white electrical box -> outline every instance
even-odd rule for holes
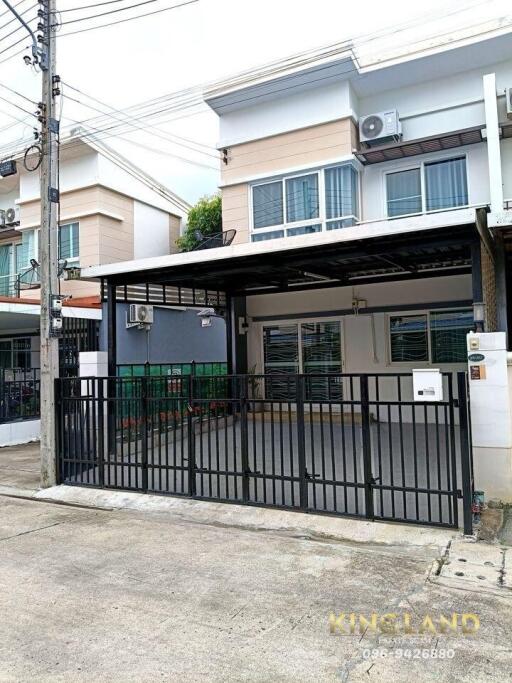
[[[413,395],[414,401],[423,402],[437,402],[443,400],[443,383],[442,374],[439,369],[423,368],[425,369],[413,369]]]

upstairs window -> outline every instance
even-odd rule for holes
[[[327,230],[335,229],[349,226],[354,224],[358,211],[358,178],[357,171],[350,165],[325,169],[325,204],[326,208]],[[350,217],[344,219],[341,217]]]
[[[79,254],[79,223],[62,224],[59,228],[59,259],[70,261],[71,260],[78,260]]]
[[[465,158],[459,158],[446,161],[433,162],[425,164],[426,198],[426,207],[428,211],[464,206],[468,204],[468,193],[466,167],[466,162]]]
[[[347,227],[356,224],[358,209],[358,174],[351,164],[344,164],[297,176],[289,176],[282,179],[252,186],[252,241],[259,241],[288,236],[302,235]]]
[[[388,217],[394,217],[459,207],[469,205],[468,191],[466,161],[465,156],[453,159],[426,162],[415,168],[390,173],[386,174],[387,210]]]
[[[387,212],[389,217],[418,213],[422,212],[421,176],[420,168],[412,169],[388,174],[386,178],[387,182]]]
[[[253,226],[256,229],[283,224],[283,199],[282,182],[279,181],[253,187]]]
[[[287,222],[290,223],[300,221],[304,221],[320,217],[319,215],[318,174],[311,174],[303,176],[297,177],[286,180],[286,190]]]

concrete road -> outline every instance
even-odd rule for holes
[[[86,509],[0,496],[0,681],[118,682],[195,681],[233,682],[392,681],[510,681],[512,666],[512,593],[447,587],[429,579],[437,552],[432,546],[400,546],[400,527],[396,527],[396,545],[372,544],[311,540],[283,533],[194,523],[158,513]],[[329,633],[329,615],[342,613],[410,613],[414,618],[472,612],[480,617],[480,629],[471,636],[460,633],[415,635]],[[413,657],[421,649],[436,650],[437,657]],[[396,654],[402,648],[411,648],[411,659]],[[452,659],[440,659],[440,651],[453,651]]]

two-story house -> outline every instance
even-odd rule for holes
[[[334,58],[319,52],[297,68],[288,61],[264,74],[209,88],[205,100],[219,116],[224,229],[236,229],[235,245],[247,245],[265,261],[268,255],[291,250],[304,254],[302,277],[288,277],[285,264],[259,287],[256,296],[247,291],[248,363],[261,371],[302,372],[323,368],[333,371],[370,372],[433,365],[452,371],[466,362],[465,334],[474,324],[474,303],[485,303],[485,330],[497,329],[499,313],[502,326],[507,316],[503,298],[496,310],[494,256],[489,250],[485,211],[491,200],[490,194],[483,75],[496,73],[496,94],[499,111],[504,197],[511,197],[512,122],[506,117],[505,92],[512,84],[511,36],[502,34],[492,39],[448,47],[441,44],[419,58],[396,47],[387,58],[367,64],[357,57],[358,44],[340,50]],[[329,253],[344,246],[346,254],[332,258]],[[318,256],[307,261],[315,248]]]
[[[138,283],[153,288],[147,299],[187,295],[190,302],[224,309],[228,327],[228,357],[234,383],[221,384],[212,411],[228,407],[239,415],[239,426],[208,420],[188,457],[188,486],[165,491],[320,511],[456,525],[460,475],[464,492],[465,528],[471,528],[471,473],[466,408],[467,332],[508,330],[507,280],[510,272],[508,234],[512,221],[506,200],[512,198],[512,106],[508,100],[512,83],[512,31],[499,20],[486,25],[402,43],[391,38],[368,45],[356,41],[300,55],[218,83],[205,90],[205,101],[218,115],[225,247],[86,269],[83,277],[103,280],[110,303],[111,326],[115,324],[115,301],[127,301],[126,288]],[[512,501],[512,446],[481,451],[475,463],[476,484],[490,496]],[[411,372],[436,368],[437,381],[417,391]],[[169,471],[184,469],[178,453]],[[109,366],[115,368],[116,348],[111,346]]]
[[[81,137],[76,134],[62,141],[60,149],[60,197],[59,257],[62,268],[60,290],[64,297],[64,337],[61,343],[63,365],[76,365],[78,351],[97,350],[99,342],[106,349],[106,336],[101,322],[103,318],[99,284],[65,279],[66,270],[173,253],[189,208],[188,203],[106,145],[90,136]],[[26,170],[37,166],[37,159],[31,157],[25,165],[21,154],[16,160],[16,173],[0,179],[0,367],[6,369],[31,369],[39,367],[39,273],[38,256],[40,215],[39,172]],[[119,321],[119,336],[122,350],[119,363],[144,363],[148,358],[156,362],[193,360],[187,347],[178,338],[175,345],[169,344],[168,334],[159,335],[158,328],[164,323],[181,330],[183,337],[193,337],[198,324],[195,311],[163,308],[155,310],[155,322],[149,349],[145,335],[137,330],[126,330],[125,309]],[[212,340],[211,359],[218,360],[223,357],[223,343],[216,346]]]

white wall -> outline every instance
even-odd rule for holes
[[[495,72],[498,91],[503,91],[512,81],[512,60],[437,79],[430,78],[431,74],[426,72],[415,85],[388,90],[359,98],[360,116],[392,108],[397,109],[402,122],[404,139],[411,139],[464,128],[485,123],[483,100],[483,74]]]
[[[162,196],[135,178],[126,171],[102,155],[98,155],[99,173],[99,182],[108,187],[140,201],[180,216],[185,214],[178,209],[170,202]]]
[[[168,254],[170,250],[170,234],[169,215],[165,212],[143,203],[136,201],[134,203],[134,258],[137,259]]]
[[[40,434],[40,422],[39,418],[34,420],[30,420],[0,424],[0,447],[18,445],[27,443],[39,440]]]
[[[471,300],[471,277],[466,275],[406,282],[327,289],[315,291],[256,296],[247,298],[247,314],[251,320],[248,336],[249,358],[249,368],[256,364],[262,370],[262,353],[261,332],[263,324],[273,323],[255,322],[254,318],[269,318],[275,315],[289,315],[290,319],[304,313],[316,314],[351,309],[353,296],[365,300],[370,308],[394,306],[400,311],[400,305],[415,305],[419,311],[424,310],[422,304]],[[388,343],[388,312],[368,314],[361,310],[359,315],[343,315],[344,351],[344,372],[392,372],[409,371],[419,363],[391,364],[389,360]],[[443,371],[465,370],[466,364],[442,364]],[[375,327],[375,348],[372,343],[372,316]]]
[[[97,153],[91,150],[91,152],[87,154],[64,160],[61,163],[60,176],[60,191],[63,192],[93,185],[99,183],[99,170],[98,157]],[[24,172],[20,174],[20,200],[25,201],[35,200],[39,198],[39,173],[32,173]]]
[[[220,135],[219,146],[227,146],[276,134],[347,117],[353,115],[354,97],[350,84],[344,80],[338,83],[325,85],[300,93],[292,90],[292,94],[232,112],[226,112],[220,118]]]

